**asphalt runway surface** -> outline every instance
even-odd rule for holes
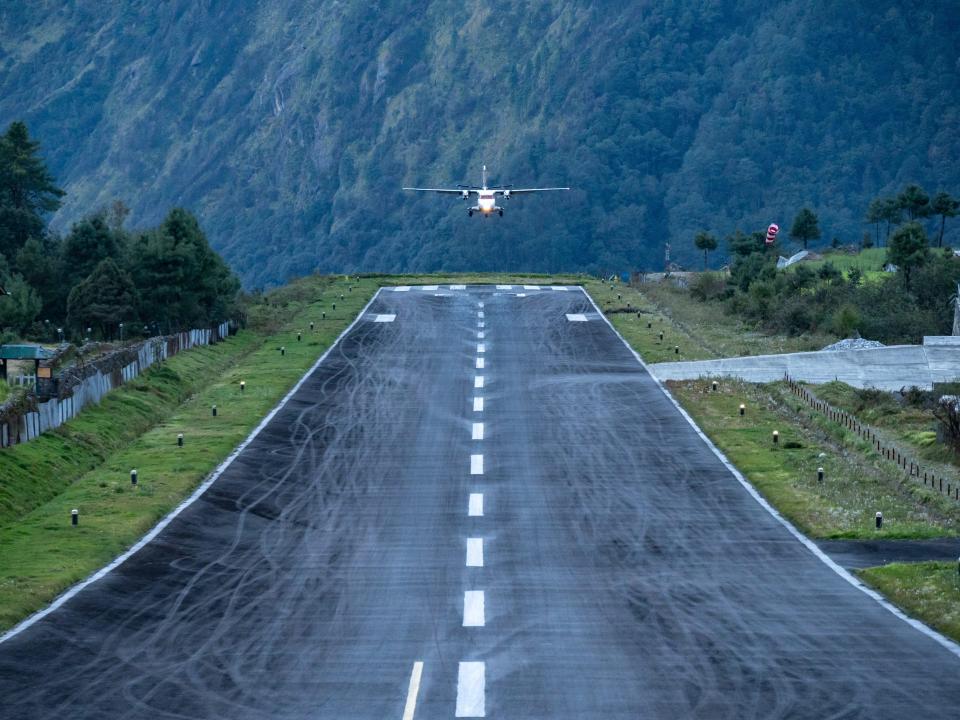
[[[398,718],[933,718],[958,716],[960,658],[833,572],[747,492],[656,385],[579,289],[445,288],[384,290],[326,360],[209,489],[142,550],[39,621],[0,644],[0,716],[6,719],[69,718],[207,719]]]

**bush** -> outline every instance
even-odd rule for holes
[[[710,301],[729,297],[731,290],[728,288],[726,278],[719,273],[709,272],[700,273],[690,284],[689,289],[691,296],[702,302]]]

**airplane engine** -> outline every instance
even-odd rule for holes
[[[511,195],[511,191],[509,190],[505,190],[503,194],[505,200],[506,199],[510,199]]]
[[[466,201],[469,197],[469,191],[465,190],[461,191],[461,198]]]

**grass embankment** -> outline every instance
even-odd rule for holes
[[[669,382],[671,390],[704,431],[772,505],[809,536],[818,538],[905,539],[951,536],[960,534],[960,505],[908,479],[888,463],[870,455],[868,445],[800,405],[791,405],[790,394],[778,384],[762,386],[722,379],[717,392],[713,392],[708,381]],[[884,512],[884,526],[880,532],[874,528],[876,511]],[[817,467],[825,468],[825,482],[817,481]],[[780,442],[776,447],[771,440],[774,429],[780,433]],[[739,416],[739,403],[747,405],[745,417]]]
[[[827,334],[808,334],[794,337],[763,332],[732,315],[720,303],[703,303],[690,296],[689,292],[668,282],[646,284],[639,289],[617,282],[588,281],[585,286],[617,329],[647,362],[652,363],[804,351],[819,349],[837,339]],[[660,340],[661,330],[665,336]]]
[[[0,529],[0,628],[6,628],[50,602],[56,595],[109,562],[135,542],[197,486],[253,428],[344,329],[373,294],[378,283],[308,278],[270,295],[264,304],[253,309],[251,318],[266,331],[248,330],[215,347],[195,349],[177,356],[110,394],[99,406],[86,410],[71,422],[33,442],[0,452],[0,481],[6,497]],[[80,527],[70,527],[70,509],[80,509]],[[131,488],[129,473],[133,467],[139,471],[139,487]],[[177,433],[185,433],[185,447],[176,448]],[[247,383],[245,393],[238,390],[241,378]],[[217,404],[218,417],[211,417],[212,404]],[[317,325],[314,334],[308,330],[311,319]],[[304,332],[301,343],[295,338],[298,329]]]
[[[803,266],[815,271],[829,263],[835,268],[846,275],[849,271],[855,268],[859,270],[869,279],[883,276],[883,267],[887,262],[887,248],[870,248],[854,253],[830,250],[822,251],[823,259],[819,260],[812,260],[796,264],[792,268]]]
[[[917,563],[898,563],[857,571],[860,577],[908,613],[955,640],[960,641],[960,580],[956,563],[950,562],[921,562]]]
[[[933,414],[932,405],[935,399],[932,393],[917,391],[907,391],[904,395],[869,389],[857,389],[841,383],[833,382],[818,387],[815,394],[823,400],[855,416],[861,421],[874,427],[892,443],[903,451],[911,453],[915,459],[940,476],[950,479],[954,485],[960,478],[960,456],[944,443],[938,441],[937,434],[938,422]]]

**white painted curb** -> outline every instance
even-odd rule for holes
[[[117,568],[151,541],[161,532],[183,511],[204,494],[237,457],[284,406],[341,341],[365,315],[371,304],[376,300],[383,288],[381,286],[350,324],[282,399],[216,469],[195,489],[193,493],[170,512],[134,545],[106,566],[70,588],[58,597],[48,606],[28,617],[0,636],[0,644],[22,632],[57,609],[84,589]]]
[[[624,344],[661,390],[707,445],[754,499],[812,553],[832,570],[849,583],[876,601],[884,608],[917,630],[931,638],[956,656],[960,658],[960,645],[918,620],[909,616],[887,600],[879,593],[866,585],[824,553],[817,545],[800,531],[765,500],[754,487],[704,433],[663,384],[650,370],[640,356],[619,333],[582,285],[581,290],[609,327]]]

